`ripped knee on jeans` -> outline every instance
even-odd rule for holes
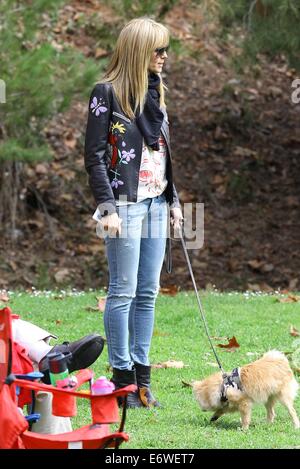
[[[108,293],[107,300],[124,300],[126,303],[126,301],[134,299],[136,295],[135,292],[129,292],[127,293]]]
[[[151,286],[151,285],[141,290],[138,289],[136,293],[136,296],[140,297],[155,298],[156,298],[159,292],[160,288],[160,286]]]

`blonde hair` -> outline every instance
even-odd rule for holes
[[[161,24],[147,17],[130,20],[121,31],[119,36],[108,68],[101,82],[107,82],[111,83],[123,112],[130,118],[134,118],[134,114],[139,106],[142,113],[148,88],[148,69],[152,54],[155,49],[169,45],[169,32],[167,28]],[[158,87],[160,94],[160,106],[165,107],[165,96],[164,89],[167,89],[160,74],[160,84]]]

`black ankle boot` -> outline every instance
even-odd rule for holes
[[[136,377],[136,373],[135,369],[131,370],[122,370],[113,368],[113,376],[111,380],[115,385],[116,390],[127,386],[133,384],[137,385]],[[131,408],[144,407],[139,397],[138,391],[128,393],[127,398],[127,403],[126,407]],[[118,398],[118,403],[120,407],[123,405],[124,400],[123,396]]]
[[[157,407],[161,407],[161,405],[155,398],[152,393],[150,388],[151,372],[151,366],[142,365],[135,362],[136,376],[139,396],[142,403],[145,407],[150,407],[152,406]]]
[[[46,384],[50,384],[49,365],[48,354],[55,352],[60,352],[69,356],[67,363],[68,371],[71,373],[78,370],[87,368],[95,362],[102,352],[104,345],[104,339],[98,334],[91,334],[73,342],[65,342],[62,344],[55,345],[51,350],[39,363],[39,369],[44,375],[41,381]]]

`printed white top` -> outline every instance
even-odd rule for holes
[[[137,203],[147,198],[152,198],[161,195],[167,187],[166,170],[167,149],[164,138],[161,133],[159,140],[159,151],[154,151],[143,142],[142,156],[139,174],[139,181],[137,195]],[[116,204],[117,206],[135,203],[136,202],[128,202],[125,200],[116,200]]]
[[[161,133],[159,140],[159,151],[154,151],[143,142],[142,154],[139,175],[139,180],[137,196],[137,202],[139,202],[147,198],[152,198],[161,195],[167,187],[166,171],[167,153],[167,149],[165,141]],[[118,206],[136,203],[136,202],[131,202],[126,200],[126,196],[120,194],[120,199],[115,201],[117,206]],[[98,207],[93,215],[93,219],[98,221],[102,218]]]

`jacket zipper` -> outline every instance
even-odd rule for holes
[[[129,123],[131,123],[130,119],[129,119],[121,114],[120,114],[116,112],[114,110],[112,114],[124,120]]]

